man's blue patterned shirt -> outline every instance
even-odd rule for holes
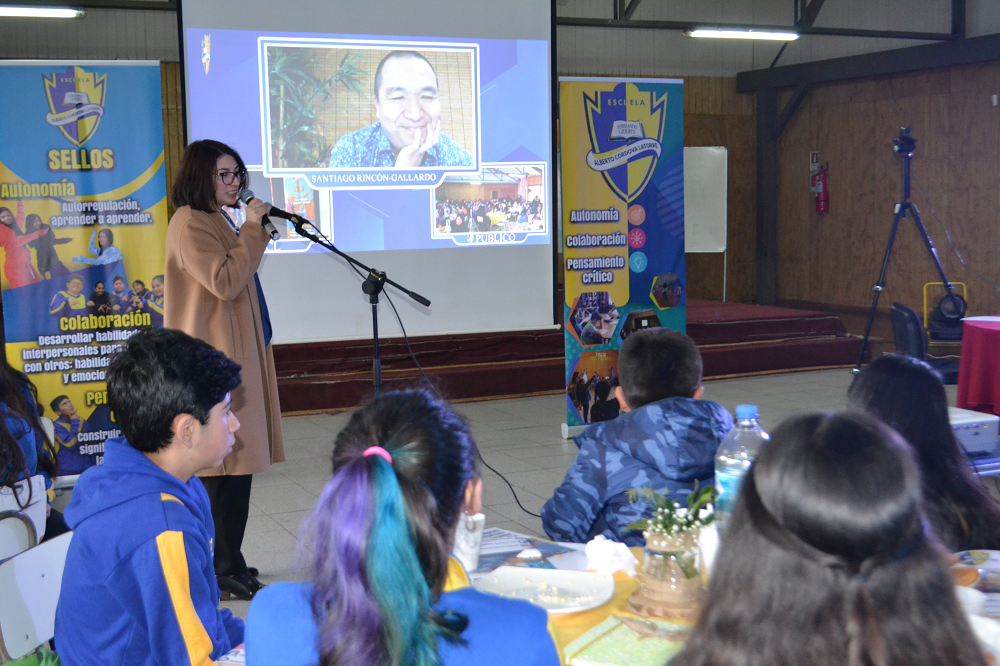
[[[383,130],[380,121],[339,138],[330,156],[329,166],[335,168],[380,167],[394,167],[396,158],[389,139]],[[424,167],[475,166],[471,155],[445,134],[441,133],[436,145],[428,150],[421,165]]]

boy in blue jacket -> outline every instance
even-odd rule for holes
[[[207,665],[243,641],[244,624],[227,609],[219,609],[220,593],[213,565],[214,524],[207,494],[196,472],[218,466],[232,449],[239,423],[232,413],[230,392],[240,384],[240,365],[202,341],[171,329],[145,329],[134,335],[107,368],[108,401],[124,436],[106,441],[104,463],[82,473],[64,517],[75,533],[69,547],[55,621],[55,639],[61,662],[67,666],[183,664]]]
[[[645,545],[641,532],[626,532],[625,525],[651,514],[653,506],[642,500],[630,504],[626,491],[650,487],[683,504],[696,483],[701,487],[714,483],[714,456],[719,445],[734,423],[727,409],[714,402],[701,400],[702,359],[694,342],[684,334],[664,328],[652,328],[630,334],[620,348],[618,366],[620,384],[614,392],[624,413],[618,418],[591,426],[573,440],[580,449],[561,486],[540,510],[544,529],[553,540],[583,543],[600,534],[633,547]]]

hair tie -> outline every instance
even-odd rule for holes
[[[393,461],[391,456],[387,450],[380,446],[372,446],[363,451],[363,457],[366,457],[370,455],[378,455],[391,465]]]

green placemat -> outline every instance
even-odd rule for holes
[[[643,635],[622,623],[619,619],[613,616],[585,633],[565,647],[564,652],[566,663],[570,666],[662,666],[670,659],[679,652],[683,645],[683,641]],[[643,619],[667,632],[682,632],[691,628],[689,626],[655,619]]]

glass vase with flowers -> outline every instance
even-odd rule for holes
[[[641,593],[648,601],[682,604],[695,602],[700,598],[703,589],[698,538],[700,530],[714,521],[713,503],[716,493],[714,486],[697,487],[687,496],[687,506],[683,506],[666,495],[657,492],[651,488],[629,490],[630,502],[645,500],[653,505],[654,511],[650,517],[635,521],[626,527],[631,530],[641,530],[646,541],[644,557],[640,578]]]

